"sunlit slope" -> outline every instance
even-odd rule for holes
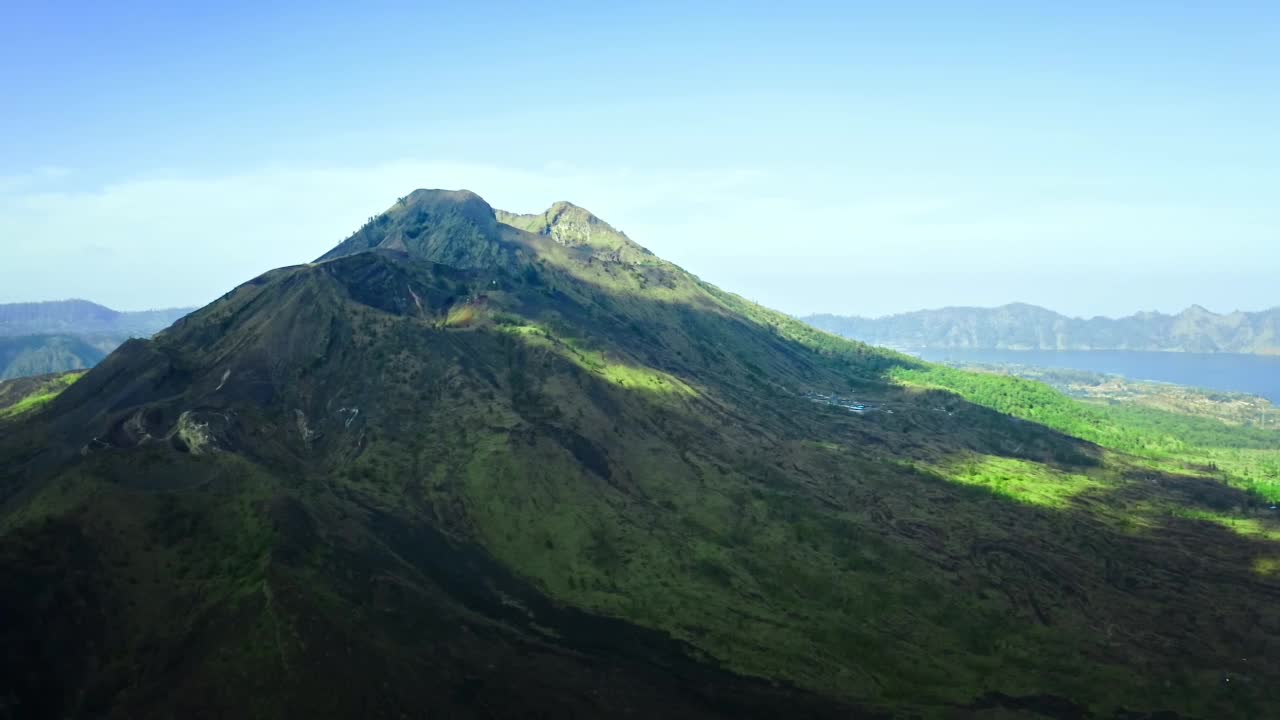
[[[946,372],[896,354],[837,339],[712,287],[651,254],[582,209],[560,204],[540,216],[497,214],[471,193],[414,192],[316,263],[277,270],[240,287],[150,341],[132,341],[0,441],[0,580],[12,581],[3,641],[31,652],[3,669],[8,693],[47,716],[183,714],[199,708],[232,715],[413,716],[426,706],[454,716],[699,716],[1096,717],[1256,717],[1275,697],[1280,549],[1269,537],[1274,521],[1241,466],[1195,460],[1200,451],[1251,462],[1276,448],[1269,433],[1209,446],[1213,432],[1178,419],[1105,416],[1032,383]],[[38,632],[32,622],[54,608],[57,623]]]
[[[7,419],[11,420],[30,413],[44,406],[83,375],[82,371],[71,372],[0,381],[0,420]]]

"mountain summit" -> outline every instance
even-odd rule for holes
[[[530,258],[548,254],[550,246],[539,239],[548,239],[572,253],[549,253],[561,259],[570,258],[580,263],[594,260],[629,263],[656,263],[655,256],[588,211],[567,202],[558,202],[541,214],[520,215],[494,209],[473,192],[421,189],[410,193],[321,258],[322,261],[374,249],[404,252],[416,258],[463,268],[511,268]]]
[[[572,247],[587,247],[598,253],[611,253],[614,260],[639,261],[653,259],[652,253],[632,241],[628,237],[588,211],[571,203],[562,201],[554,203],[544,214],[520,215],[499,211],[497,217],[502,223],[537,234],[550,237],[558,243]]]
[[[725,292],[658,258],[586,211],[564,202],[537,216],[497,212],[472,192],[413,191],[317,261],[264,273],[149,340],[131,340],[42,409],[0,427],[0,641],[0,712],[23,717],[1015,717],[1223,717],[1236,708],[1263,708],[1280,674],[1274,661],[1280,584],[1265,572],[1272,545],[1165,513],[1175,502],[1199,512],[1252,503],[1248,494],[1204,478],[1133,464],[1099,445],[1006,413],[1030,405],[1048,422],[1076,410],[1030,385],[996,380],[1001,413],[937,388],[900,381],[929,368],[905,356],[838,339]],[[1244,657],[1250,681],[1220,692],[1222,673]]]
[[[360,230],[322,257],[322,261],[375,249],[405,252],[415,257],[463,268],[479,267],[495,260],[494,252],[514,235],[497,222],[494,211],[483,199],[471,191],[417,190],[400,200],[386,212],[374,218]]]

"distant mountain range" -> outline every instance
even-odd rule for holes
[[[85,300],[74,299],[60,301],[0,304],[0,336],[64,334],[84,337],[98,335],[150,336],[190,312],[192,308],[161,309],[136,312],[122,312]]]
[[[801,318],[819,329],[873,344],[902,348],[1043,350],[1128,350],[1221,353],[1280,354],[1280,307],[1264,311],[1217,314],[1197,305],[1173,315],[1149,311],[1117,319],[1104,317],[1072,318],[1035,305],[1016,303],[993,308],[951,307],[870,318],[819,314]]]
[[[49,302],[0,304],[0,380],[90,368],[127,339],[134,337],[149,337],[188,313],[190,309],[170,309],[135,312],[120,312],[83,299]]]

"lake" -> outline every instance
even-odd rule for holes
[[[1037,367],[1081,370],[1122,376],[1130,379],[1163,382],[1215,390],[1240,392],[1259,395],[1280,406],[1280,356],[1128,351],[1084,351],[911,349],[910,353],[932,362],[962,363],[1015,364]]]

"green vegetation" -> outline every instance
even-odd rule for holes
[[[895,370],[892,376],[905,384],[953,391],[967,400],[1017,418],[1033,421],[1060,431],[1133,456],[1145,466],[1210,477],[1248,490],[1258,496],[1251,504],[1273,504],[1280,499],[1280,432],[1257,427],[1233,425],[1202,414],[1181,414],[1166,410],[1125,404],[1111,405],[1084,403],[1067,397],[1039,382],[989,373],[972,373],[937,365]]]
[[[544,348],[619,387],[654,393],[696,396],[698,392],[679,378],[654,369],[610,361],[607,352],[586,347],[578,338],[558,336],[549,330],[535,325],[513,324],[506,327],[506,331],[521,339],[529,347]]]
[[[990,456],[977,456],[934,468],[940,475],[951,481],[984,488],[994,493],[1025,503],[1061,508],[1068,507],[1070,499],[1086,491],[1103,488],[1106,484],[1085,473],[1065,473],[1050,466],[1013,458]]]
[[[40,408],[46,405],[82,376],[84,372],[70,372],[50,377],[40,377],[27,380],[13,380],[0,384],[0,420],[15,418]]]

